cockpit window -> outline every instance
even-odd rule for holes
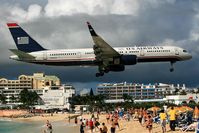
[[[183,52],[188,52],[185,50],[183,50]]]

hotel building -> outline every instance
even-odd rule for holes
[[[17,100],[13,101],[11,97],[13,97],[16,99],[17,99],[20,92],[24,89],[32,90],[36,91],[39,95],[43,95],[43,89],[47,89],[51,87],[52,86],[60,86],[60,80],[58,77],[49,75],[45,75],[44,73],[35,73],[32,75],[21,75],[15,80],[9,80],[5,78],[0,78],[0,94],[2,94],[6,96],[6,102],[9,104],[17,103]]]
[[[166,97],[166,95],[170,95],[174,93],[176,90],[177,89],[185,89],[185,85],[183,83],[183,85],[181,88],[178,84],[176,87],[172,84],[164,84],[160,83],[154,84],[150,84],[146,85],[142,84],[129,83],[123,82],[125,83],[115,83],[117,84],[107,83],[99,84],[96,90],[97,92],[97,94],[101,94],[105,96],[107,98],[105,99],[114,100],[123,99],[123,95],[126,94],[130,96],[135,100],[154,99],[162,99]]]

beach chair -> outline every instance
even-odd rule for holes
[[[197,122],[195,122],[189,125],[185,125],[184,127],[180,128],[180,131],[183,132],[191,131],[195,131],[195,130],[197,126]]]

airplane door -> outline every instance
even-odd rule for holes
[[[77,57],[80,58],[81,58],[81,52],[77,52]]]
[[[43,59],[46,60],[47,60],[47,52],[43,52]]]
[[[142,48],[140,51],[140,56],[144,56],[144,50]]]
[[[179,53],[178,49],[175,49],[175,55],[179,55]]]

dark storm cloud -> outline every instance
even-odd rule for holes
[[[2,7],[3,13],[0,12],[0,18],[2,18],[0,36],[3,36],[0,40],[0,58],[1,62],[0,65],[1,69],[0,73],[0,77],[6,77],[11,78],[16,77],[21,74],[31,74],[35,72],[44,72],[47,74],[54,74],[59,76],[63,82],[78,83],[84,84],[84,86],[91,83],[102,82],[121,82],[125,81],[129,82],[150,83],[160,82],[167,83],[185,83],[190,86],[195,86],[199,85],[198,75],[199,71],[198,52],[199,54],[199,27],[198,25],[199,21],[198,17],[199,11],[199,2],[182,0],[154,1],[146,1],[142,0],[137,2],[138,4],[136,12],[131,14],[131,10],[124,14],[110,13],[113,11],[105,10],[102,14],[95,12],[93,15],[91,11],[89,14],[78,12],[75,14],[68,14],[63,11],[62,15],[50,14],[47,9],[40,10],[39,6],[34,6],[33,11],[36,11],[41,14],[31,14],[31,10],[25,9],[18,7],[15,11],[23,12],[25,16],[18,14],[14,20],[18,20],[21,22],[21,26],[34,38],[46,48],[50,49],[79,48],[92,47],[93,43],[85,23],[86,21],[90,21],[97,33],[101,36],[112,46],[123,46],[146,45],[168,45],[179,46],[189,50],[193,56],[192,60],[184,62],[178,62],[175,66],[175,71],[172,73],[169,72],[170,63],[148,63],[138,64],[134,66],[127,66],[124,72],[106,74],[104,77],[96,78],[95,75],[98,67],[55,67],[35,65],[8,60],[10,53],[8,49],[16,47],[8,31],[5,26],[5,22],[9,20],[10,16],[15,17],[4,7]]]

